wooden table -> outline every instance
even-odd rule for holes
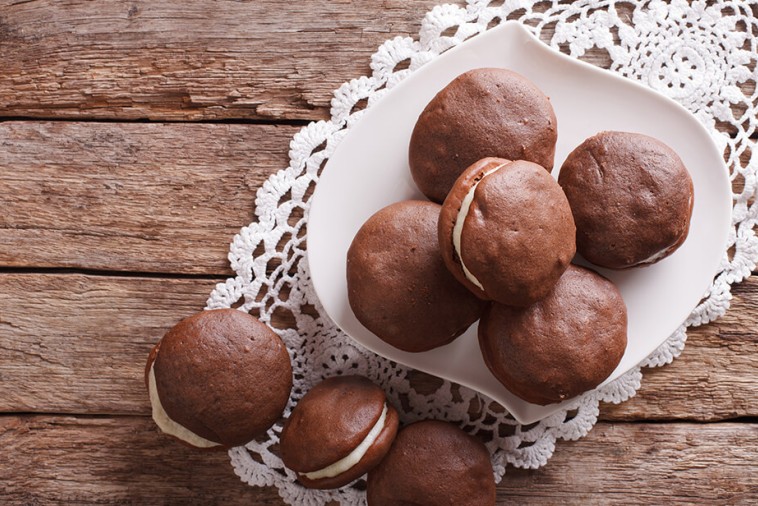
[[[85,503],[280,504],[276,490],[248,488],[234,476],[224,453],[194,452],[161,436],[152,421],[141,375],[150,346],[177,320],[202,308],[211,288],[231,273],[225,256],[232,234],[252,219],[255,191],[269,175],[286,166],[289,140],[302,124],[328,117],[331,93],[341,82],[368,73],[370,55],[381,42],[396,35],[416,35],[421,17],[439,0],[326,0],[230,2],[180,1],[147,2],[19,1],[0,1],[0,412],[0,504]],[[718,322],[692,331],[682,357],[669,366],[646,372],[638,397],[619,406],[602,406],[599,422],[588,437],[576,442],[561,442],[548,466],[538,471],[509,470],[497,493],[503,504],[658,504],[663,503],[758,504],[758,340],[755,336],[758,281],[751,279],[735,288],[731,311]],[[609,66],[608,55],[599,49],[584,57],[599,66]]]

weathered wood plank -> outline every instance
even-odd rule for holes
[[[333,91],[345,81],[370,73],[370,57],[381,43],[398,35],[416,38],[424,14],[439,3],[435,0],[388,1],[306,0],[294,4],[277,0],[204,2],[200,0],[177,2],[136,2],[125,0],[109,2],[92,9],[86,2],[39,0],[32,2],[17,2],[4,6],[0,22],[0,51],[4,71],[0,78],[0,116],[179,120],[254,119],[327,119]],[[611,60],[605,50],[590,49],[581,59],[607,69]],[[543,40],[550,40],[554,31],[549,25],[542,33]],[[463,0],[447,2],[465,6]]]
[[[686,418],[706,421],[758,415],[758,335],[754,332],[758,326],[756,307],[758,300],[758,281],[754,276],[747,281],[733,287],[733,297],[730,308],[726,315],[712,324],[690,330],[683,354],[671,364],[661,368],[645,369],[641,388],[635,398],[619,405],[604,405],[601,416],[607,420],[671,419],[680,418],[680,414],[687,413]]]
[[[288,146],[298,127],[265,125],[38,122],[0,122],[0,267],[57,267],[141,272],[229,274],[228,245],[235,233],[252,220],[255,192],[270,174],[288,165]],[[746,165],[750,152],[742,155]]]
[[[254,489],[243,484],[234,474],[224,451],[197,451],[169,440],[162,436],[149,418],[140,417],[108,418],[80,418],[24,416],[2,416],[0,420],[0,438],[6,454],[0,470],[0,496],[4,505],[49,504],[282,504],[274,488]]]
[[[8,122],[0,125],[0,265],[23,267],[67,267],[127,271],[189,273],[229,273],[228,246],[234,234],[252,219],[256,191],[270,174],[288,165],[288,142],[298,128],[285,126],[239,125],[78,123],[60,122]]]
[[[423,15],[439,2],[435,0],[355,0],[306,0],[295,3],[273,0],[204,2],[200,0],[151,2],[121,0],[104,3],[94,10],[88,2],[43,0],[19,2],[0,1],[0,58],[4,71],[0,78],[0,116],[177,120],[252,119],[326,119],[333,90],[346,81],[370,73],[370,56],[383,41],[396,36],[417,37]],[[605,49],[592,48],[581,59],[607,69],[611,61]],[[616,8],[623,18],[631,16],[630,8],[619,2]],[[748,97],[756,83],[749,81],[741,86]],[[550,25],[540,34],[547,42],[554,33]],[[454,0],[447,3],[465,5],[465,0]]]
[[[149,409],[143,383],[143,368],[149,348],[178,320],[202,308],[215,281],[192,279],[161,279],[75,275],[3,274],[0,279],[0,412],[30,412],[102,414],[149,414]],[[717,323],[692,332],[683,356],[672,365],[646,373],[642,389],[636,398],[618,407],[604,406],[601,417],[617,420],[677,419],[716,420],[758,415],[758,341],[752,331],[757,325],[758,281],[752,279],[737,289],[736,307]]]
[[[599,505],[683,504],[724,505],[751,505],[758,501],[758,424],[619,424],[599,423],[585,439],[574,442],[560,442],[553,457],[545,468],[533,472],[509,468],[498,490],[498,500],[504,504],[534,505],[555,504]]]
[[[151,2],[120,1],[104,2],[93,8],[89,2],[41,0],[30,2],[4,2],[0,14],[0,116],[188,120],[243,118],[321,119],[327,117],[333,90],[346,81],[370,72],[370,56],[388,37],[417,35],[423,15],[439,2],[435,0],[340,1],[314,0],[291,2],[272,0],[206,2],[202,0]]]
[[[0,274],[0,412],[117,413],[147,413],[149,408],[144,387],[144,366],[148,351],[168,329],[182,318],[203,308],[215,281],[192,279],[117,278],[75,275],[20,275]]]
[[[3,445],[6,465],[0,467],[4,504],[70,503],[83,504],[157,503],[166,504],[282,504],[274,488],[250,488],[235,477],[225,453],[191,450],[161,435],[150,419],[145,417],[89,418],[38,416],[2,416],[0,420],[0,439]],[[617,424],[599,423],[586,438],[576,442],[561,442],[550,463],[539,471],[526,471],[509,468],[498,489],[498,504],[660,504],[664,500],[676,504],[754,504],[758,499],[758,427],[754,424]]]

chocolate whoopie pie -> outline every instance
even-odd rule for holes
[[[526,306],[547,295],[568,266],[575,253],[575,227],[568,201],[559,185],[543,167],[529,161],[512,161],[496,158],[486,158],[476,162],[464,171],[455,183],[444,203],[439,217],[438,238],[443,258],[449,270],[459,281],[480,298],[514,306]]]
[[[688,234],[694,199],[692,180],[681,159],[670,147],[651,137],[635,133],[607,131],[588,138],[570,154],[562,166],[558,180],[569,200],[577,227],[577,249],[582,256],[594,264],[608,268],[619,269],[654,263],[670,255],[684,242]]]
[[[245,444],[267,431],[280,417],[288,401],[292,384],[292,371],[289,356],[282,340],[268,327],[247,313],[232,309],[219,309],[200,312],[181,321],[171,329],[152,350],[148,359],[145,377],[151,402],[153,418],[162,431],[192,446],[206,448],[217,446],[230,447]]]
[[[439,92],[420,114],[412,134],[409,149],[409,162],[412,175],[419,189],[432,201],[442,202],[458,177],[469,165],[486,156],[533,161],[549,170],[553,168],[557,131],[556,117],[549,100],[531,81],[512,71],[496,68],[479,68],[460,75]]]
[[[355,480],[377,465],[390,448],[397,432],[399,420],[397,411],[388,403],[384,391],[364,376],[337,376],[325,380],[315,386],[302,398],[286,421],[280,437],[280,452],[283,463],[298,474],[298,478],[304,486],[317,489],[338,488]]]
[[[389,452],[379,465],[368,473],[367,500],[369,506],[423,505],[484,506],[495,504],[496,488],[489,453],[483,443],[448,422],[430,420],[414,423],[400,430]]]
[[[424,201],[404,201],[385,207],[369,218],[356,235],[347,253],[347,282],[349,303],[357,319],[368,329],[389,344],[404,351],[415,352],[425,351],[447,344],[460,335],[479,318],[485,305],[459,283],[446,268],[441,256],[437,239],[437,223],[440,212],[440,205]]]
[[[547,297],[526,308],[517,308],[493,303],[481,320],[479,327],[479,343],[485,362],[493,374],[509,391],[528,402],[545,405],[566,400],[596,387],[612,373],[623,356],[627,341],[627,314],[625,304],[616,286],[607,279],[588,269],[572,265],[567,270]]]

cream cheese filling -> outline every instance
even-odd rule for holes
[[[475,191],[477,187],[485,177],[506,165],[505,162],[485,172],[479,180],[474,183],[462,201],[453,230],[453,243],[455,252],[460,262],[463,271],[466,278],[481,290],[484,290],[482,285],[478,279],[471,273],[464,263],[461,252],[461,239],[463,226],[473,200]]]
[[[315,480],[323,478],[330,478],[346,472],[356,465],[361,460],[368,450],[374,443],[384,428],[388,409],[387,403],[385,403],[380,417],[364,439],[350,454],[336,462],[322,469],[307,473],[302,473],[305,477],[311,480]]]
[[[149,395],[152,408],[152,417],[155,422],[162,431],[199,448],[208,448],[221,445],[218,443],[202,438],[176,422],[170,418],[163,408],[158,395],[154,371],[154,361],[151,365],[149,373]]]

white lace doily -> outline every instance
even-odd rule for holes
[[[661,1],[623,2],[587,0],[577,2],[510,0],[504,1],[470,0],[465,7],[441,4],[424,17],[418,40],[400,36],[384,43],[371,59],[372,75],[352,80],[334,92],[330,120],[311,123],[294,136],[290,146],[290,165],[269,178],[257,192],[255,220],[234,238],[229,257],[236,276],[217,286],[208,300],[208,308],[239,306],[270,324],[273,316],[292,320],[291,328],[277,329],[291,352],[295,382],[285,416],[310,387],[326,377],[346,372],[366,375],[383,386],[396,406],[404,408],[403,422],[428,418],[451,420],[487,440],[497,478],[504,476],[506,464],[534,469],[547,463],[558,439],[574,440],[585,436],[597,420],[600,402],[620,403],[635,395],[642,377],[640,366],[607,386],[579,397],[573,407],[530,426],[520,426],[498,405],[471,390],[443,381],[435,392],[416,392],[410,384],[409,370],[365,350],[344,335],[325,315],[312,288],[305,256],[306,226],[310,197],[324,165],[347,131],[362,116],[359,103],[373,104],[408,75],[444,51],[507,19],[518,19],[537,35],[555,29],[549,45],[579,58],[592,48],[608,51],[612,70],[672,97],[692,112],[709,130],[723,153],[733,181],[733,226],[720,271],[700,305],[670,339],[640,365],[654,368],[671,362],[683,350],[687,326],[704,324],[724,314],[730,302],[730,285],[749,276],[758,258],[758,242],[754,232],[758,211],[754,201],[758,163],[758,149],[750,137],[756,134],[758,107],[756,92],[758,49],[755,35],[758,24],[750,9],[757,2],[705,1]],[[322,504],[332,499],[348,505],[365,503],[362,481],[336,491],[308,490],[296,484],[294,475],[271,450],[277,445],[282,425],[275,425],[262,440],[229,451],[234,471],[249,485],[276,486],[284,500],[292,504]]]

